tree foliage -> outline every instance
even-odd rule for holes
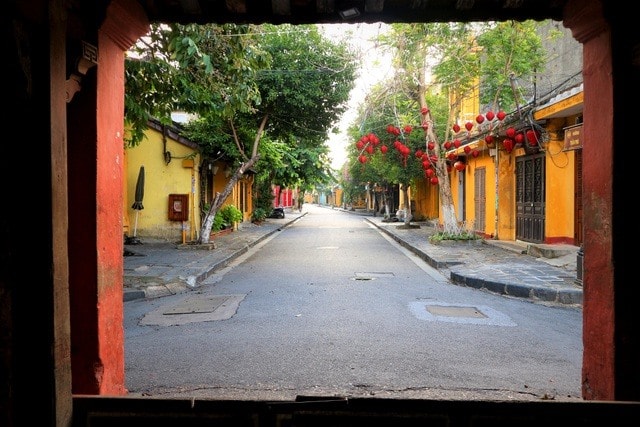
[[[195,114],[198,118],[185,126],[184,135],[198,143],[205,160],[221,158],[237,167],[221,194],[216,194],[209,210],[205,214],[199,238],[200,243],[207,243],[214,216],[244,173],[251,169],[268,176],[272,184],[308,186],[331,179],[327,148],[324,143],[332,129],[346,108],[349,93],[354,83],[355,63],[344,44],[334,43],[320,35],[316,26],[266,25],[175,25],[169,26],[154,26],[149,36],[138,45],[137,58],[127,61],[127,120],[132,132],[131,144],[139,143],[150,114],[166,121],[176,109]]]
[[[399,131],[398,135],[405,144],[405,154],[382,166],[380,157],[369,158],[356,157],[362,153],[351,152],[352,176],[362,179],[388,180],[400,184],[405,191],[418,176],[418,172],[407,166],[406,153],[422,155],[424,173],[431,171],[436,176],[428,179],[438,185],[445,232],[454,233],[459,231],[455,215],[449,180],[452,158],[446,156],[448,149],[443,146],[449,138],[453,124],[461,119],[461,101],[479,92],[482,104],[497,109],[511,109],[523,101],[523,94],[516,89],[515,81],[524,81],[542,67],[544,60],[540,39],[535,30],[537,23],[533,21],[474,24],[461,23],[393,24],[390,31],[380,38],[380,43],[393,49],[395,76],[382,90],[376,88],[367,98],[367,106],[361,111],[356,126],[363,135],[380,125],[370,121],[372,104],[382,112],[380,120],[387,120]],[[426,131],[414,140],[413,133],[402,131],[407,123],[415,123],[420,113],[419,124]],[[373,170],[368,174],[358,173],[358,160]],[[435,100],[449,100],[442,109],[443,103]],[[409,200],[407,193],[404,200]]]

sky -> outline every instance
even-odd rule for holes
[[[338,124],[340,134],[332,134],[327,143],[329,147],[332,167],[339,170],[347,160],[347,145],[356,141],[349,141],[346,131],[356,118],[358,106],[363,102],[369,88],[377,82],[389,76],[391,71],[391,65],[387,55],[376,47],[372,39],[387,29],[388,25],[383,23],[363,24],[337,24],[321,25],[322,29],[328,38],[345,38],[360,52],[361,64],[355,85],[350,94],[349,107]]]

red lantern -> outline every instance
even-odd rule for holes
[[[508,127],[505,132],[507,136],[507,137],[512,139],[514,138],[516,134],[516,130],[512,127]]]
[[[473,123],[469,121],[465,123],[465,127],[467,131],[471,131],[471,130],[473,127]]]
[[[359,139],[356,143],[356,148],[357,146],[358,150],[360,150],[364,148],[364,143],[365,145],[364,141],[360,140]]]
[[[455,148],[459,148],[461,145],[461,141],[459,139],[455,139],[453,142],[453,144]]]
[[[484,122],[485,118],[483,115],[479,114],[475,119],[478,124],[480,124]]]
[[[454,168],[458,171],[463,171],[465,168],[465,164],[461,161],[459,160],[454,163]]]
[[[522,132],[518,132],[515,136],[515,140],[516,144],[520,144],[521,145],[524,141],[524,135]]]
[[[444,148],[447,150],[449,150],[451,147],[452,143],[450,141],[446,141],[444,144]]]
[[[463,148],[464,151],[467,155],[471,151],[471,147],[469,145],[465,145]]]
[[[410,134],[412,131],[412,126],[408,125],[407,124],[404,128],[404,132],[407,134]]]
[[[487,120],[491,121],[493,120],[495,116],[493,112],[493,110],[492,112],[491,110],[487,112],[486,115],[485,114]]]
[[[526,137],[528,141],[530,146],[536,146],[538,142],[538,134],[534,130],[530,129],[526,131]]]
[[[494,141],[494,137],[491,135],[487,135],[485,138],[485,142],[489,147],[493,146]]]
[[[380,147],[380,151],[384,154],[387,153],[388,149],[389,148],[385,145],[383,145]]]
[[[362,164],[366,163],[367,159],[368,158],[364,155],[360,155],[358,158],[358,159]]]
[[[429,109],[426,107],[422,107],[421,111],[422,115],[425,115],[429,113]]]
[[[426,122],[422,124],[422,127],[425,132],[427,131],[429,127],[428,122],[427,124]]]
[[[460,131],[460,127],[456,122],[453,126],[453,129],[454,133],[458,133]]]
[[[480,152],[476,149],[474,149],[471,153],[474,158],[477,158],[479,156]]]
[[[438,180],[437,176],[432,176],[430,179],[430,183],[433,185],[437,185],[439,181]]]
[[[368,144],[365,150],[368,152],[366,153],[372,154],[374,150],[374,149],[373,145],[369,144],[369,146]]]
[[[513,150],[514,146],[514,140],[513,140],[509,138],[505,138],[503,141],[503,146],[507,152],[508,153],[509,153]]]
[[[435,146],[434,142],[428,142],[427,146],[428,150],[432,150],[436,147]]]
[[[456,160],[457,159],[457,155],[453,152],[451,152],[447,154],[447,158],[452,161]]]
[[[431,168],[430,167],[426,169],[425,172],[428,177],[433,177],[435,173],[435,171]]]
[[[500,110],[497,114],[497,117],[499,121],[505,120],[503,119],[506,117],[506,113],[504,111]]]
[[[415,155],[416,157],[421,158],[423,154],[423,151],[421,149],[417,149],[419,150],[416,150]]]

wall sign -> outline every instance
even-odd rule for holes
[[[564,141],[564,146],[563,151],[579,149],[583,148],[582,147],[582,133],[583,125],[579,124],[571,127],[565,128]]]

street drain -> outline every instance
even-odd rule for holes
[[[426,310],[433,315],[438,316],[458,317],[479,318],[486,318],[488,317],[475,307],[447,306],[425,306]]]
[[[202,313],[211,313],[224,304],[231,296],[214,296],[206,298],[201,297],[184,300],[179,304],[162,313],[165,315],[197,314]]]

